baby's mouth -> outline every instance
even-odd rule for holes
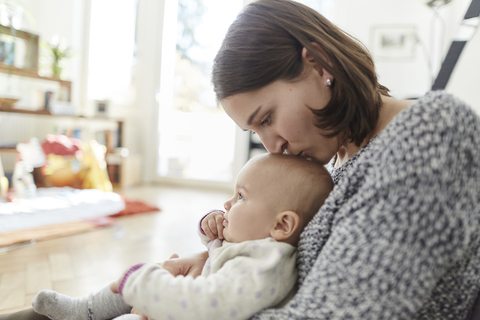
[[[225,228],[228,224],[228,222],[225,218],[223,221],[223,225]]]

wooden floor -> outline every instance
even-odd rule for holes
[[[40,289],[51,289],[67,295],[80,297],[105,286],[118,278],[125,269],[138,262],[161,262],[174,253],[182,255],[205,250],[198,238],[196,229],[199,220],[205,213],[214,208],[223,208],[223,203],[231,196],[230,192],[172,187],[148,186],[129,189],[119,192],[130,199],[139,199],[160,207],[162,212],[136,215],[118,218],[118,226],[126,232],[119,239],[119,228],[110,227],[71,236],[38,242],[32,246],[8,252],[0,253],[0,314],[18,311],[30,307],[32,299]]]

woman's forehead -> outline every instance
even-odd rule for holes
[[[242,100],[242,94],[237,94],[226,98],[220,101],[221,105],[226,113],[240,128],[244,128],[247,124],[246,115],[248,112],[248,103]]]
[[[239,107],[243,109],[246,106],[251,105],[252,108],[258,107],[259,105],[271,103],[277,96],[278,98],[278,93],[284,91],[285,87],[288,83],[284,81],[277,80],[261,88],[256,90],[238,93],[225,98],[220,101],[223,106],[231,110]]]
[[[236,112],[245,110],[252,106],[257,105],[262,103],[262,95],[256,91],[254,92],[248,92],[238,93],[223,99],[220,102],[224,108],[226,112]]]

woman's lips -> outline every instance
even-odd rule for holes
[[[304,152],[306,151],[303,151],[301,152],[297,155],[303,158],[308,158],[308,155]]]
[[[315,159],[311,157],[306,153],[304,152],[306,151],[303,151],[301,152],[297,155],[309,161],[316,161]]]

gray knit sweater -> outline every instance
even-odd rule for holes
[[[268,309],[255,315],[253,319],[465,319],[480,289],[480,119],[473,111],[449,94],[437,91],[429,93],[396,116],[386,128],[340,168],[330,171],[336,186],[323,206],[302,234],[298,250],[299,290],[295,297],[282,309]]]

